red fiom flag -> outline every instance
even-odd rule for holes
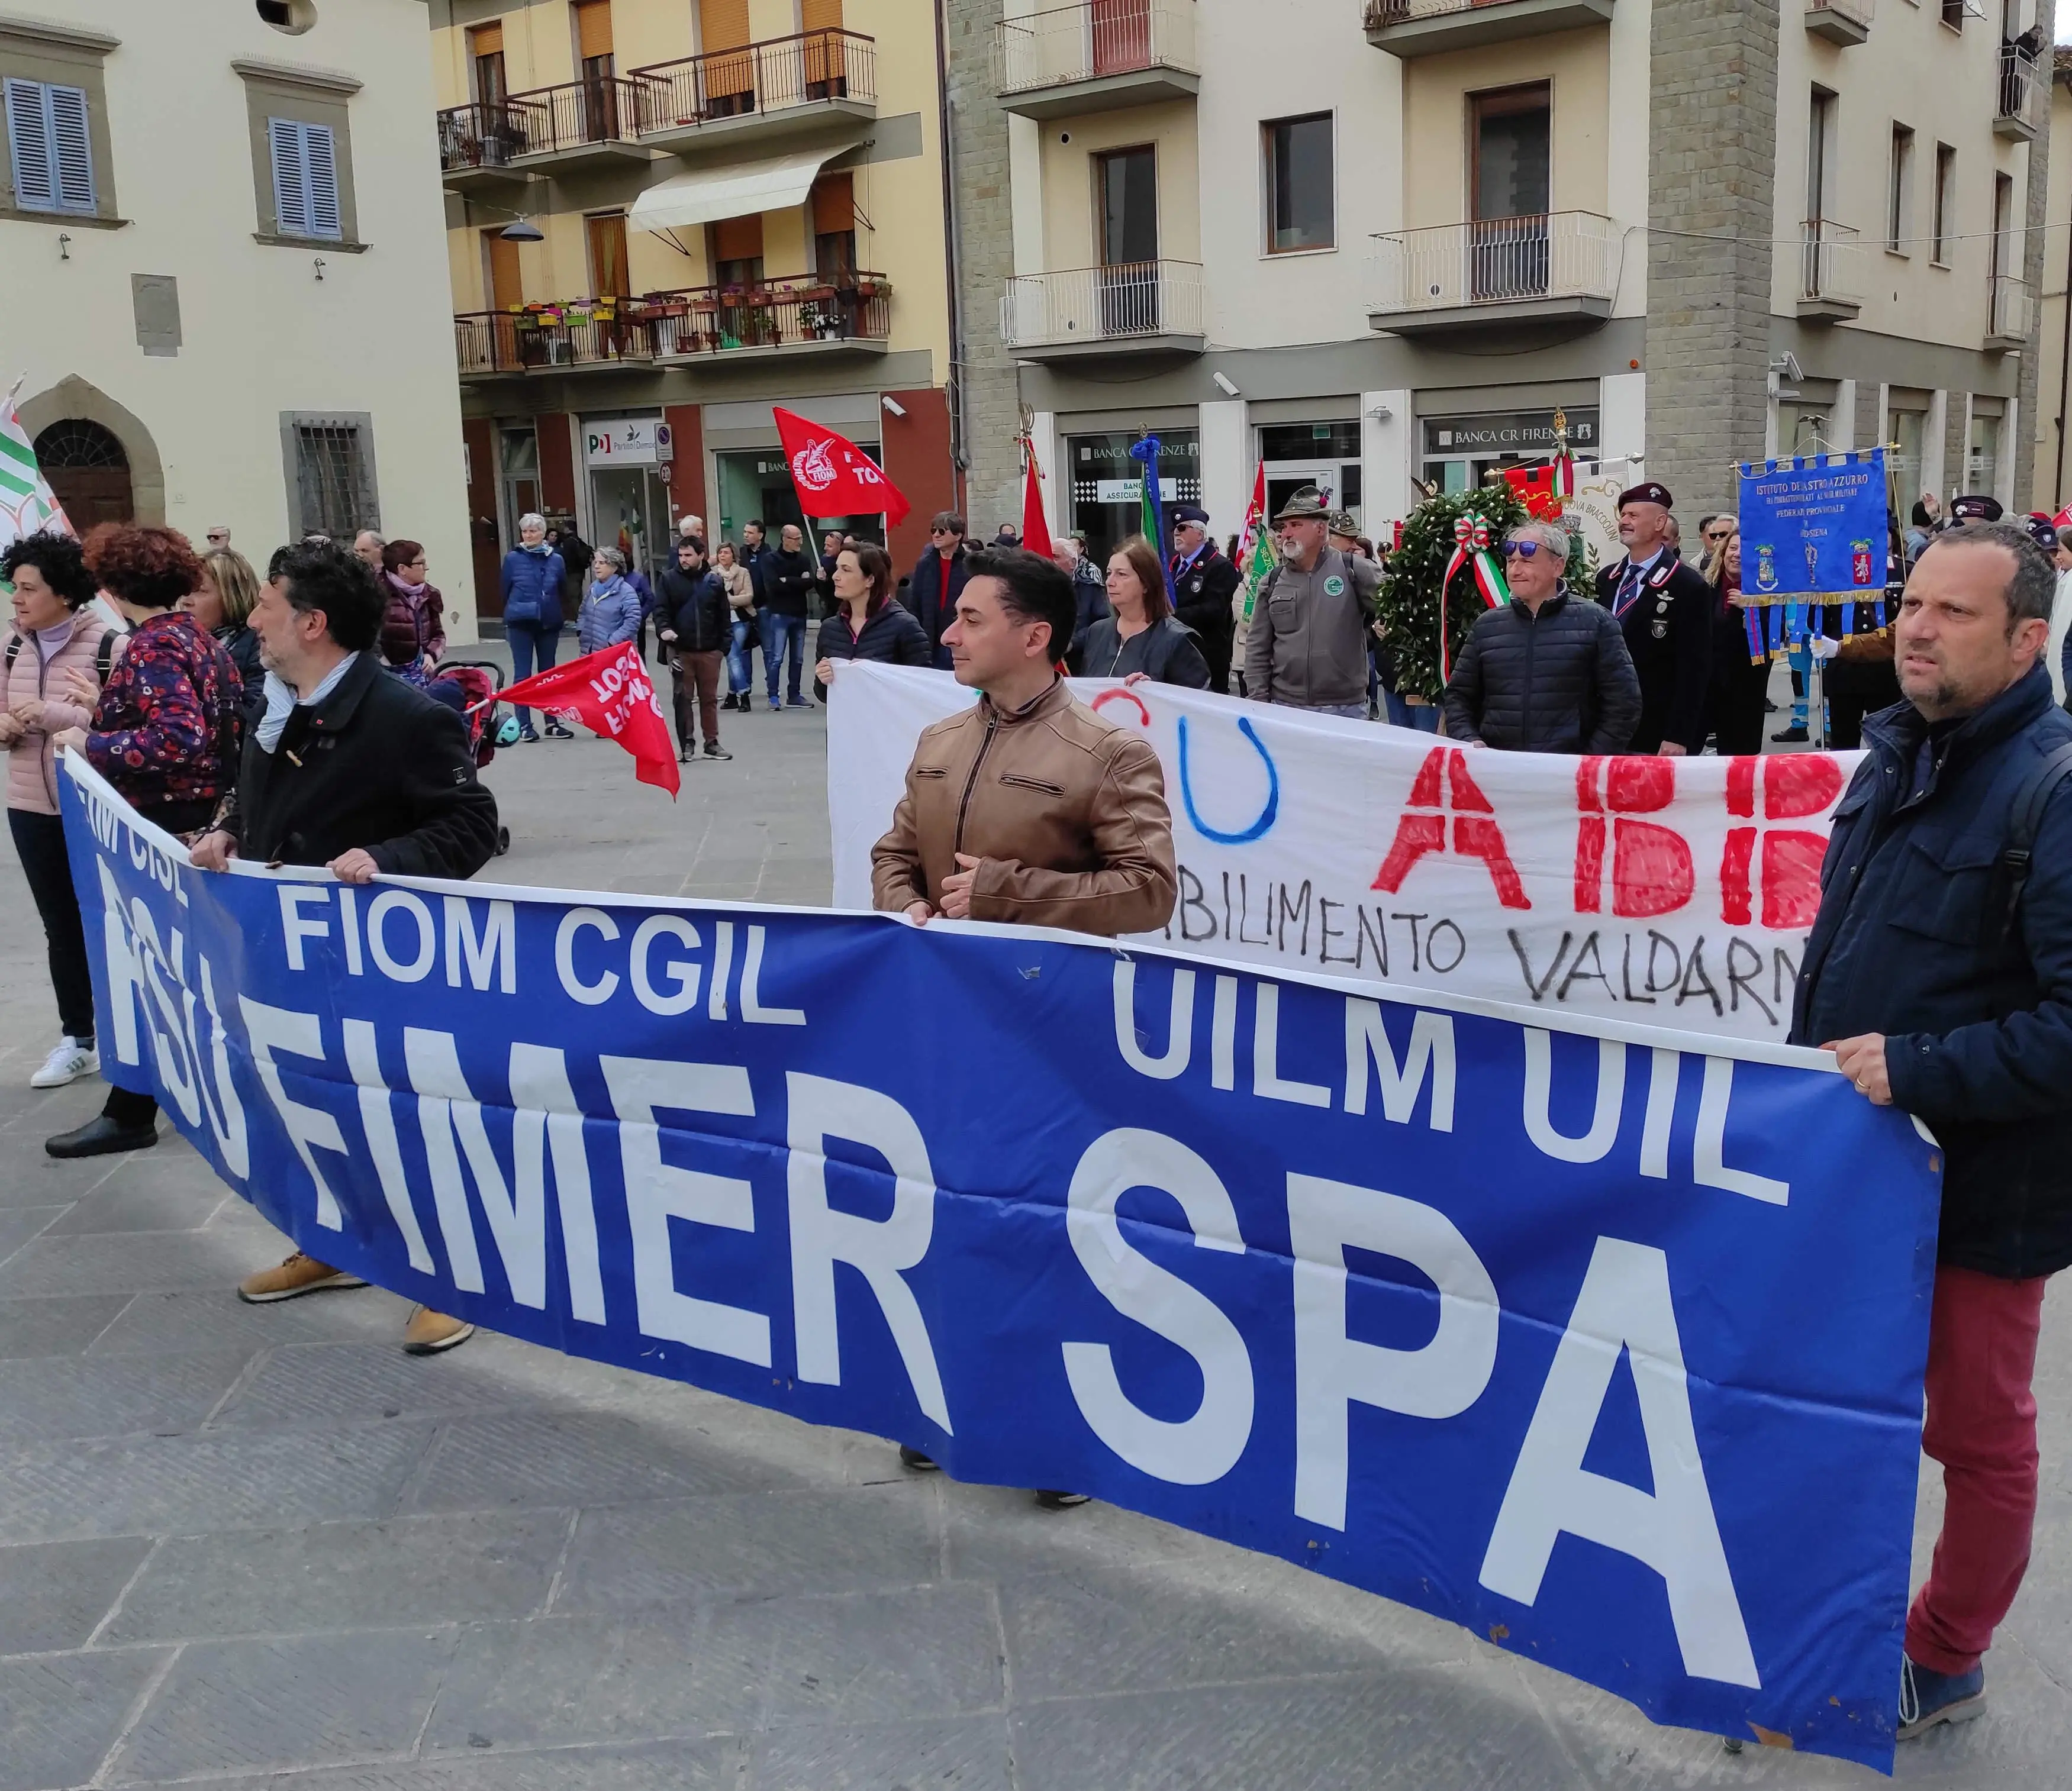
[[[637,780],[668,789],[673,799],[680,789],[680,777],[668,722],[636,645],[630,642],[608,647],[505,688],[497,694],[501,700],[574,716],[595,733],[616,741],[635,757]]]
[[[1052,537],[1048,528],[1042,495],[1042,473],[1031,442],[1024,442],[1026,452],[1024,506],[1022,530],[1022,545],[1026,549],[1050,557],[1054,550]]]
[[[885,514],[890,526],[898,526],[911,511],[911,503],[876,463],[847,438],[782,407],[773,407],[773,413],[803,512],[810,518]]]

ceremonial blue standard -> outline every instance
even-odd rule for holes
[[[1902,1115],[1871,1107],[1812,1054],[1621,1028],[1549,1029],[1498,1006],[1384,1000],[1360,987],[1050,935],[910,925],[884,918],[407,881],[351,888],[302,873],[199,873],[72,757],[63,804],[90,941],[104,1068],[115,1082],[152,1093],[224,1177],[310,1254],[443,1310],[571,1354],[670,1376],[800,1417],[914,1443],[965,1480],[1075,1488],[1413,1604],[1631,1700],[1658,1719],[1891,1766],[1938,1185],[1937,1152]]]

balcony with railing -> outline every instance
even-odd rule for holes
[[[2034,291],[2028,281],[2016,275],[1996,273],[1990,279],[1988,326],[1984,345],[1989,349],[2001,351],[2021,349],[2026,345],[2035,322]]]
[[[1207,347],[1203,322],[1202,267],[1198,264],[1157,261],[1018,276],[1009,280],[1001,302],[1001,329],[1003,343],[1021,360],[1042,362],[1137,354],[1198,355]]]
[[[457,315],[455,345],[463,380],[717,358],[787,359],[884,354],[888,344],[891,284],[879,273],[861,273],[837,282],[808,277],[774,280],[754,288],[696,288],[652,293],[636,298],[581,300]]]
[[[1860,315],[1866,281],[1859,232],[1824,217],[1802,223],[1797,315],[1803,321],[1829,322],[1854,320]]]
[[[993,54],[994,88],[1007,111],[1035,119],[1051,119],[1194,97],[1200,84],[1194,24],[1195,0],[1079,0],[1079,3],[1003,18],[995,27]]]
[[[775,279],[754,288],[698,288],[648,294],[639,308],[654,333],[657,357],[668,362],[705,358],[797,359],[883,354],[888,348],[891,286],[883,275],[865,272],[836,283],[811,276]]]
[[[1997,95],[1994,127],[1996,136],[2016,141],[2032,142],[2040,134],[2047,83],[2037,56],[2025,53],[2012,43],[2004,43],[2000,49]]]
[[[1367,0],[1363,25],[1369,41],[1377,47],[1404,59],[1493,45],[1522,37],[1540,35],[1610,23],[1614,0]]]
[[[1806,0],[1804,19],[1806,29],[1811,34],[1845,47],[1865,43],[1874,19],[1874,0]]]
[[[641,68],[632,72],[648,93],[642,139],[651,146],[684,153],[705,143],[723,144],[729,150],[840,133],[877,117],[874,39],[842,29],[823,29]]]
[[[446,185],[452,187],[523,179],[523,170],[513,170],[513,162],[532,152],[535,144],[546,141],[551,122],[548,109],[524,100],[506,99],[447,108],[437,116],[442,170]]]
[[[1562,212],[1417,228],[1377,236],[1370,327],[1402,336],[1454,334],[1529,323],[1544,326],[1554,333],[1574,334],[1597,327],[1610,315],[1620,277],[1623,233],[1610,218],[1585,212]]]
[[[637,140],[647,117],[647,92],[643,84],[627,77],[596,77],[512,95],[502,101],[450,108],[438,114],[442,166],[449,185],[505,171],[519,175],[549,166],[558,172],[600,164],[650,158]]]

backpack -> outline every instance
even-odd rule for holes
[[[104,631],[97,647],[96,659],[97,680],[105,687],[110,672],[116,643],[123,637],[118,631],[110,628]],[[25,643],[23,637],[18,631],[10,639],[5,650],[4,662],[6,673],[10,676]]]
[[[2010,811],[2011,824],[2000,861],[2006,873],[2008,894],[2000,926],[2003,943],[2012,937],[2017,921],[2019,906],[2031,869],[2035,839],[2049,802],[2059,786],[2072,775],[2072,742],[2055,749],[2032,774],[2016,795]]]

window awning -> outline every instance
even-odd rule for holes
[[[680,175],[646,190],[634,202],[628,217],[632,228],[655,232],[697,226],[726,219],[800,207],[805,203],[828,152],[801,154]]]

